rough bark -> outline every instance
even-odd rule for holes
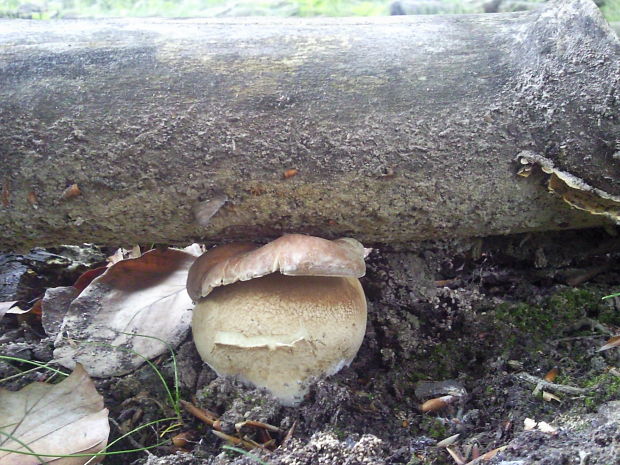
[[[185,242],[201,237],[210,241],[303,232],[329,237],[349,235],[368,243],[389,243],[399,247],[412,240],[456,236],[474,236],[597,225],[607,220],[572,208],[547,191],[543,172],[517,177],[519,152],[534,153],[614,200],[620,196],[620,167],[618,162],[620,51],[618,39],[590,0],[555,0],[539,11],[512,14],[355,19],[113,20],[32,22],[17,20],[0,21],[0,151],[2,194],[0,221],[0,249],[85,241],[113,244]],[[198,224],[193,209],[197,202],[214,199],[221,204],[224,194],[228,199],[205,227]],[[82,195],[61,199],[65,187],[77,183]],[[295,169],[297,174],[285,179],[283,172]]]

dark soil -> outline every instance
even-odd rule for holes
[[[234,380],[218,378],[203,365],[190,339],[178,348],[176,356],[182,398],[219,415],[219,430],[236,436],[235,424],[249,419],[277,426],[282,433],[271,433],[276,445],[281,444],[287,431],[294,430],[290,438],[272,452],[255,449],[251,458],[221,447],[227,443],[212,433],[212,429],[183,410],[183,425],[164,433],[175,422],[165,422],[143,429],[113,447],[129,449],[166,442],[150,451],[111,457],[103,463],[144,465],[251,464],[261,460],[270,464],[456,464],[445,447],[437,447],[438,442],[459,433],[451,451],[463,456],[463,463],[501,447],[491,460],[476,459],[474,463],[513,465],[607,465],[620,464],[620,349],[597,352],[606,340],[620,332],[620,299],[600,299],[620,290],[620,241],[615,231],[598,229],[548,234],[526,235],[412,245],[409,252],[395,252],[380,246],[369,256],[367,275],[362,281],[370,305],[366,338],[353,364],[331,378],[318,381],[300,407],[283,408],[265,392],[244,386]],[[173,414],[162,384],[150,367],[144,367],[129,376],[96,381],[114,421],[113,435]],[[0,320],[0,353],[43,361],[51,360],[51,343],[35,323],[9,315]],[[451,394],[450,403],[442,409],[422,414],[419,406],[426,400]],[[556,366],[560,370],[554,384],[534,392],[537,381]],[[552,425],[554,432],[524,431],[525,418]],[[155,361],[172,386],[174,370],[169,356]],[[248,438],[263,443],[268,439],[261,428],[247,428],[241,432]],[[181,449],[171,445],[170,437],[186,431],[191,440]],[[33,373],[7,383],[14,389],[43,376]],[[0,378],[15,373],[14,365],[0,364]],[[21,300],[33,299],[42,290],[31,286],[29,295],[20,295]],[[558,400],[544,400],[542,390],[556,396]],[[582,388],[570,394],[564,387]],[[52,277],[45,277],[45,285],[51,285]]]

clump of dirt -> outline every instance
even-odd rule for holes
[[[600,299],[620,289],[620,239],[599,229],[584,231],[417,244],[409,252],[395,252],[380,246],[369,256],[367,275],[362,281],[370,305],[367,332],[362,348],[350,367],[314,385],[302,404],[294,408],[280,406],[266,391],[249,387],[231,379],[218,378],[200,359],[190,339],[177,349],[176,362],[182,399],[211,412],[218,425],[208,425],[183,411],[183,425],[165,438],[186,431],[192,439],[181,448],[168,443],[144,453],[107,459],[105,463],[145,465],[248,464],[260,461],[271,464],[455,464],[455,459],[438,442],[458,433],[450,447],[457,460],[484,462],[479,456],[491,451],[485,463],[558,465],[570,463],[596,465],[616,464],[620,445],[620,402],[620,350],[597,351],[620,327],[620,299]],[[104,394],[118,433],[174,413],[159,376],[147,365],[128,376],[98,381],[98,389]],[[0,339],[0,351],[26,343],[30,358],[46,362],[50,360],[49,342],[7,317],[0,321],[4,334]],[[267,445],[252,451],[253,458],[222,448],[221,433]],[[119,447],[149,446],[160,442],[164,426],[143,429]],[[169,356],[155,361],[171,386],[176,371]],[[420,405],[428,399],[444,397],[442,407],[422,413]],[[551,424],[551,430],[524,430],[525,419]],[[250,420],[274,426],[274,430],[240,425]],[[560,373],[546,384],[541,379],[556,366]]]

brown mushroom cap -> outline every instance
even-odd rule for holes
[[[367,312],[365,296],[358,279],[366,273],[364,259],[368,250],[355,240],[346,238],[333,241],[292,233],[261,247],[247,243],[226,245],[212,249],[201,256],[190,269],[187,284],[189,294],[197,303],[193,311],[192,328],[195,345],[203,360],[220,375],[230,375],[268,390],[284,404],[294,405],[301,401],[313,379],[334,374],[351,363],[361,344],[365,333]]]
[[[216,287],[261,277],[278,271],[282,274],[292,276],[361,277],[365,274],[365,261],[366,249],[355,239],[343,238],[332,241],[316,237],[298,234],[287,234],[261,247],[248,243],[239,243],[224,245],[210,250],[197,259],[189,271],[187,286],[190,297],[195,301],[205,297]]]

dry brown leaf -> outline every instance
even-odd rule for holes
[[[558,367],[554,367],[546,373],[543,379],[548,382],[554,382],[557,377],[559,373],[559,369]]]
[[[34,191],[30,191],[27,196],[27,199],[30,204],[34,209],[38,209],[38,200],[35,192]]]
[[[183,340],[189,330],[192,304],[186,290],[187,271],[197,256],[186,251],[175,249],[158,249],[147,252],[139,258],[123,260],[108,268],[106,272],[92,281],[70,305],[55,342],[54,356],[57,362],[71,369],[76,362],[82,363],[90,375],[99,377],[118,376],[131,372],[145,361],[166,352],[169,348],[160,341],[139,335],[145,335],[158,338],[174,346]]]
[[[460,436],[460,432],[444,439],[440,441],[436,444],[436,447],[447,447],[454,444]]]
[[[128,258],[138,258],[142,255],[140,246],[139,245],[135,245],[130,252]]]
[[[106,265],[101,267],[95,268],[87,271],[80,275],[72,287],[76,289],[79,294],[95,279],[104,273],[108,268]]]
[[[507,446],[502,446],[489,451],[482,455],[479,459],[482,461],[486,461],[490,460],[496,456],[499,452],[501,452],[507,448]]]
[[[6,302],[0,302],[0,318],[1,318],[13,308],[18,302],[19,301],[8,301]]]
[[[420,410],[425,413],[428,412],[435,412],[441,410],[451,404],[459,398],[453,395],[447,395],[436,398],[431,399],[426,401],[420,406]]]
[[[120,248],[116,250],[114,254],[108,257],[107,258],[108,263],[109,262],[107,266],[110,267],[115,264],[121,261],[125,260],[126,256],[129,252],[122,248]]]
[[[542,421],[538,423],[538,429],[542,432],[546,433],[553,434],[557,433],[557,428],[543,421]]]
[[[466,460],[461,453],[456,447],[452,446],[447,446],[446,449],[447,451],[451,456],[457,465],[464,465],[466,464]]]
[[[605,345],[601,346],[598,350],[598,351],[602,351],[610,349],[616,347],[620,346],[620,336],[614,336],[607,341]]]
[[[0,435],[0,448],[12,450],[17,452],[0,451],[0,465],[35,465],[42,462],[57,465],[81,465],[86,463],[91,457],[43,457],[46,455],[94,454],[103,450],[107,443],[109,433],[108,410],[104,408],[102,396],[98,394],[92,381],[82,367],[77,365],[72,374],[60,383],[53,385],[42,383],[33,383],[16,392],[0,389]],[[40,460],[37,456],[18,454],[19,451],[41,453]]]
[[[555,401],[559,403],[563,402],[562,401],[559,397],[553,394],[546,391],[543,391],[542,394],[543,400],[547,401],[548,402]]]
[[[77,184],[73,184],[69,186],[63,191],[63,192],[60,197],[63,200],[67,200],[78,196],[81,195],[81,191]]]

